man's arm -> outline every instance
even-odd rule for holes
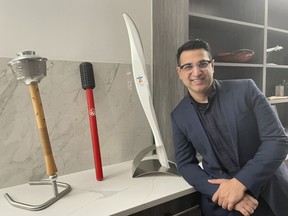
[[[249,81],[247,88],[249,92],[248,97],[250,101],[250,108],[254,114],[258,130],[254,133],[258,133],[261,143],[254,157],[245,164],[231,180],[211,180],[210,183],[216,184],[220,184],[219,188],[213,196],[213,201],[230,210],[233,209],[234,205],[242,199],[247,189],[257,198],[265,185],[273,175],[283,161],[286,157],[288,150],[288,139],[279,120],[264,96],[252,81]]]
[[[285,159],[287,155],[288,151],[288,139],[281,123],[265,97],[260,90],[256,87],[255,83],[251,80],[248,84],[249,96],[251,107],[255,117],[257,124],[259,130],[254,133],[258,133],[261,141],[261,145],[259,146],[258,150],[253,158],[246,163],[241,169],[234,177],[239,181],[257,198],[265,185],[273,175],[278,168]]]
[[[199,162],[196,156],[196,151],[191,142],[188,141],[182,131],[180,130],[172,116],[172,125],[174,141],[176,161],[177,163],[178,169],[183,178],[198,191],[203,194],[207,195],[211,198],[219,186],[208,183],[208,179],[211,178],[198,164]]]

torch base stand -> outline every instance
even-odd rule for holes
[[[177,168],[175,163],[169,161],[169,164],[170,168],[162,167],[158,159],[146,159],[142,161],[142,160],[147,154],[151,152],[157,148],[154,144],[144,149],[137,154],[133,160],[132,165],[132,176],[133,178],[155,173],[165,173],[173,175],[180,176],[180,175]]]
[[[44,203],[38,205],[34,205],[28,204],[22,202],[16,201],[7,193],[4,194],[4,196],[9,203],[13,206],[19,208],[32,211],[38,211],[46,208],[51,205],[65,195],[70,192],[72,188],[71,187],[69,184],[61,182],[57,182],[56,179],[57,179],[57,175],[54,175],[49,177],[49,180],[42,180],[33,182],[29,182],[29,185],[52,185],[52,188],[54,193],[54,197],[53,197]],[[58,192],[58,187],[66,188],[64,190],[59,193]]]

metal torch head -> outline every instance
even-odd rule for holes
[[[35,55],[35,51],[21,51],[17,53],[17,57],[16,58],[11,60],[8,64],[13,72],[17,79],[23,82],[27,85],[31,84],[32,83],[39,83],[46,75],[46,64],[47,58],[45,58]]]

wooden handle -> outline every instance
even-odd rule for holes
[[[43,109],[40,95],[37,83],[32,83],[29,85],[29,89],[33,105],[35,115],[39,132],[40,138],[42,144],[42,148],[43,148],[46,165],[46,172],[48,176],[51,176],[56,174],[57,170],[53,155],[52,150],[50,143],[46,122]]]

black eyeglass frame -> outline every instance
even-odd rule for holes
[[[197,64],[187,63],[178,67],[182,70],[185,66],[189,65],[192,66],[192,70],[195,66],[196,64],[198,68],[200,64],[204,62],[207,62],[208,63],[207,67],[212,61],[213,60],[202,60],[196,63]]]

